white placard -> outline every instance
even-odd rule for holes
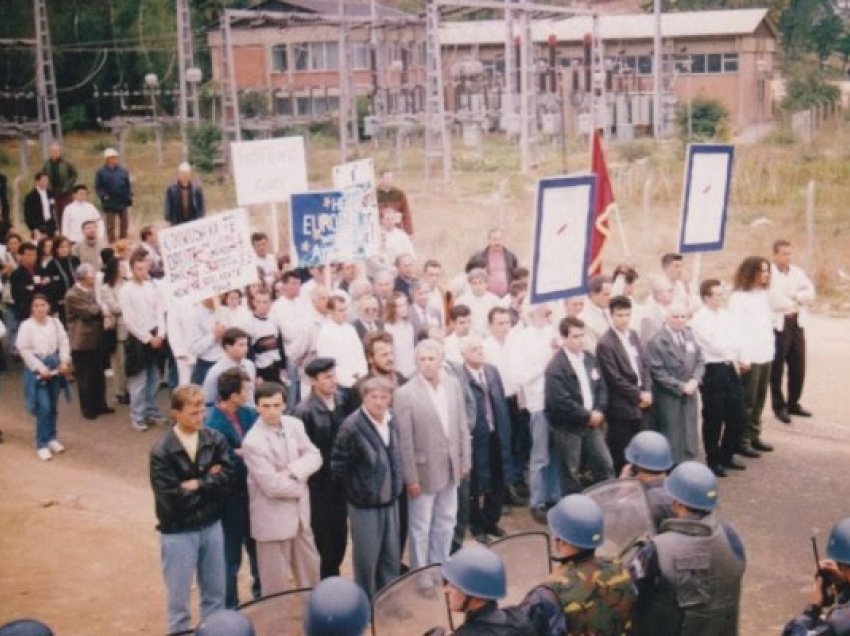
[[[163,260],[165,275],[163,281],[169,298],[174,301],[199,301],[259,281],[255,255],[250,240],[250,230],[247,213],[244,209],[235,209],[207,216],[201,219],[164,229],[159,232],[159,242]]]
[[[231,143],[230,149],[238,204],[242,206],[254,204],[288,201],[291,193],[309,190],[303,137],[295,136],[261,140]]]
[[[377,240],[379,229],[379,218],[374,161],[372,157],[335,166],[332,171],[333,185],[334,189],[342,192],[344,196],[345,217],[352,223],[356,231],[357,240],[366,240],[366,248],[357,251],[365,258],[372,255],[377,248]]]
[[[732,145],[704,144],[691,144],[688,149],[688,159],[686,163],[682,210],[680,221],[680,234],[679,251],[683,253],[719,250],[723,248],[734,151]]]
[[[587,273],[596,178],[593,174],[574,177],[560,177],[540,180],[538,185],[535,228],[532,261],[531,302],[538,303],[585,293],[587,285]]]

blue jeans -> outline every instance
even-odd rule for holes
[[[558,465],[550,456],[550,428],[544,410],[531,412],[530,425],[532,442],[531,449],[529,474],[530,488],[530,507],[540,507],[552,502],[556,502],[561,498]]]
[[[160,376],[156,361],[148,363],[143,371],[127,378],[127,385],[130,396],[130,412],[131,420],[135,423],[144,423],[146,417],[163,417],[156,404],[156,396],[159,388]]]
[[[13,355],[17,355],[16,339],[19,326],[19,322],[12,307],[8,306],[3,313],[3,319],[7,329],[7,332],[5,338],[8,352]]]
[[[57,406],[60,390],[59,382],[55,380],[45,382],[38,382],[35,394],[36,401],[34,415],[36,419],[35,444],[37,449],[47,447],[48,443],[57,437]]]
[[[208,370],[216,363],[213,361],[209,361],[199,358],[198,358],[193,369],[190,382],[199,386],[203,386]]]
[[[580,493],[584,488],[578,475],[582,465],[591,473],[592,484],[614,478],[615,474],[612,457],[600,427],[585,427],[570,429],[563,427],[554,428],[552,434],[553,448],[559,467],[562,495],[566,496],[572,494]]]
[[[408,499],[409,549],[411,570],[433,563],[444,563],[449,555],[456,522],[458,503],[458,483],[449,483],[441,492],[430,494],[422,494],[418,497]]]
[[[199,530],[160,535],[161,564],[167,592],[168,634],[189,630],[191,626],[190,597],[193,578],[196,572],[200,594],[201,622],[214,611],[225,608],[225,574],[224,543],[221,522],[216,522]]]

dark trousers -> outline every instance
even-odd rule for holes
[[[254,599],[259,598],[261,594],[260,582],[256,550],[256,542],[251,537],[250,526],[249,503],[247,492],[239,492],[230,495],[222,509],[222,526],[224,537],[224,542],[226,577],[226,593],[225,604],[227,608],[232,609],[239,605],[238,592],[238,573],[241,567],[243,546],[247,551],[252,579],[252,595]]]
[[[710,363],[705,365],[705,371],[700,389],[703,404],[702,411],[703,425],[702,434],[707,464],[713,466],[731,460],[733,453],[738,450],[745,416],[744,411],[743,390],[740,377],[732,363]]]
[[[490,480],[485,489],[479,487],[477,475],[473,474],[470,481],[469,502],[469,520],[472,534],[476,535],[492,531],[497,527],[501,516],[505,487],[504,472],[499,439],[497,433],[491,432],[489,442],[489,466]]]
[[[83,415],[92,417],[96,416],[106,408],[106,384],[104,374],[103,355],[99,348],[94,350],[72,350],[72,357],[81,411]]]
[[[456,523],[450,553],[453,554],[463,547],[463,542],[470,523],[470,478],[468,476],[460,480],[458,485]]]
[[[516,395],[507,398],[511,423],[511,465],[508,471],[511,485],[525,483],[525,473],[529,461],[531,449],[530,416],[528,411],[519,407]]]
[[[119,222],[119,238],[123,239],[128,237],[128,211],[126,208],[119,211],[105,211],[104,215],[106,219],[106,225],[107,235],[109,243],[114,243],[116,240],[115,231],[116,217]]]
[[[741,436],[742,443],[749,443],[760,439],[761,429],[761,415],[764,407],[770,375],[771,362],[759,364],[752,364],[748,371],[742,373],[741,378],[744,396],[745,420]]]
[[[405,549],[408,535],[408,500],[407,496],[403,494],[398,500],[398,524],[400,536],[399,546],[400,544],[399,555],[403,554]]]
[[[205,378],[209,370],[215,363],[215,361],[209,361],[199,358],[196,361],[196,362],[191,375],[190,382],[199,386],[203,386]]]
[[[770,384],[772,407],[774,411],[788,407],[793,408],[799,406],[799,402],[803,388],[805,376],[806,350],[805,332],[798,324],[797,315],[785,317],[782,331],[774,331],[775,337],[775,356],[771,367]],[[786,402],[782,389],[784,369],[786,363],[788,368],[788,397]]]
[[[625,449],[633,437],[639,432],[646,429],[647,416],[638,419],[618,419],[610,418],[607,422],[607,431],[606,438],[613,463],[615,475],[619,475],[626,462],[624,453]]]
[[[281,368],[280,363],[276,362],[264,368],[256,368],[257,376],[265,382],[270,382],[279,384],[281,383],[280,374]]]
[[[311,489],[311,526],[314,536],[316,548],[320,556],[320,577],[324,579],[331,576],[339,576],[340,568],[346,550],[348,529],[347,524],[347,504],[344,498],[337,493],[317,493]]]
[[[64,210],[73,200],[73,192],[67,192],[54,195],[55,202],[54,207],[54,211],[56,218],[56,227],[61,229]]]
[[[550,455],[557,464],[560,477],[561,491],[562,496],[579,493],[585,488],[578,475],[584,466],[590,473],[594,484],[614,477],[612,457],[606,444],[604,436],[600,427],[585,427],[579,431],[560,426],[552,428]]]

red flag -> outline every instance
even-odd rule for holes
[[[594,225],[591,237],[590,261],[588,267],[588,273],[592,276],[601,273],[601,254],[606,238],[610,235],[608,219],[613,210],[614,202],[614,196],[603,152],[599,130],[594,130],[592,142],[591,159],[591,171],[597,178],[594,207]]]

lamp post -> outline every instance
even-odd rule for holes
[[[192,111],[192,120],[194,125],[197,126],[199,122],[199,94],[198,96],[199,85],[203,78],[203,75],[201,69],[197,67],[192,67],[186,70],[186,80],[190,87],[190,94],[192,97],[193,106]]]

